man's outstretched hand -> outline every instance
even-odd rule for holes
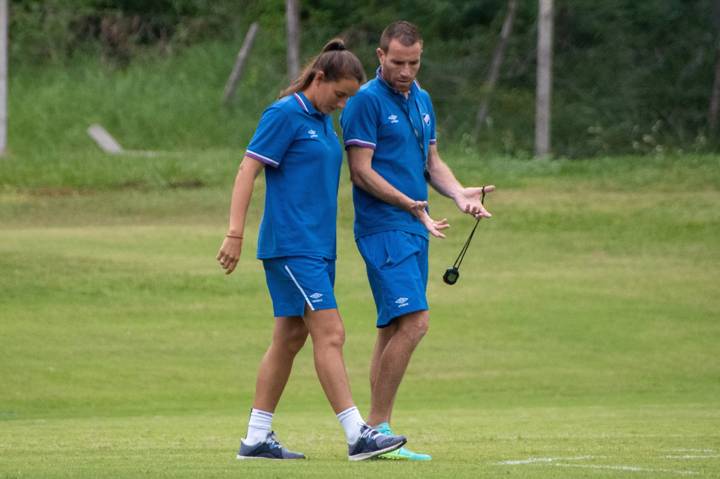
[[[472,187],[464,188],[458,193],[454,199],[458,208],[465,213],[473,216],[478,219],[487,218],[493,216],[484,207],[481,202],[483,191],[487,194],[492,192],[496,189],[494,185],[489,185],[482,187]]]

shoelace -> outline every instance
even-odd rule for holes
[[[282,449],[282,447],[273,430],[270,432],[267,442],[271,448],[278,448]]]
[[[378,435],[380,434],[380,433],[371,427],[367,426],[362,430],[360,437],[362,438],[373,439]]]

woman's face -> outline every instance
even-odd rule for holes
[[[349,97],[353,96],[358,90],[360,86],[359,82],[355,79],[346,78],[335,81],[325,81],[324,76],[321,71],[314,79],[311,85],[312,92],[308,92],[313,96],[311,100],[316,109],[326,114],[330,114],[337,109],[343,109]]]

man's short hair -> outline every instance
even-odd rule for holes
[[[419,42],[421,45],[423,41],[417,26],[407,21],[396,21],[387,26],[382,32],[380,40],[380,48],[387,53],[391,40],[398,40],[403,46],[411,46]]]

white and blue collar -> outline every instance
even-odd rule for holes
[[[301,92],[297,92],[292,94],[295,99],[303,110],[306,113],[310,115],[323,115],[323,113],[317,110],[312,104],[306,96]]]
[[[384,87],[391,92],[404,98],[406,98],[404,94],[393,87],[383,78],[382,73],[382,67],[378,67],[376,71],[376,77],[380,84]],[[420,87],[418,81],[414,79],[409,92],[411,94],[407,97],[414,95]]]

